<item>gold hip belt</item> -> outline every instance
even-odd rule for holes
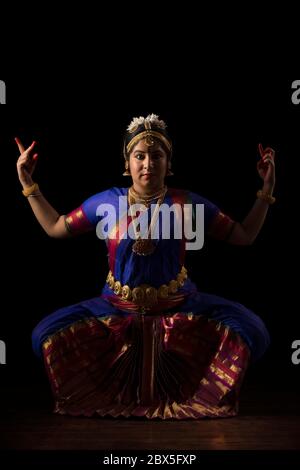
[[[183,286],[185,281],[188,277],[186,268],[183,266],[181,270],[177,275],[176,279],[172,280],[167,284],[162,284],[158,289],[147,284],[143,284],[132,289],[127,285],[121,285],[120,281],[116,281],[110,270],[109,272],[106,281],[115,294],[125,300],[133,302],[140,306],[151,306],[156,304],[159,299],[167,299],[178,291],[179,288]]]

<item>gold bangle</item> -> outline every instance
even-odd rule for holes
[[[35,193],[29,195],[28,197],[27,195],[28,198],[33,197],[37,197],[42,196],[42,194],[40,191]]]
[[[276,199],[276,198],[272,196],[272,195],[262,191],[263,190],[258,190],[256,195],[257,197],[258,198],[263,200],[269,204],[271,205],[275,203]]]
[[[34,184],[27,188],[24,188],[22,191],[23,195],[26,197],[30,196],[32,194],[37,191],[39,191],[39,187],[37,183],[34,183]]]

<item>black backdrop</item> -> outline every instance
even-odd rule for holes
[[[1,384],[35,383],[44,380],[43,368],[32,352],[30,336],[34,325],[46,315],[59,308],[98,295],[108,272],[104,246],[93,233],[65,241],[49,239],[34,219],[17,179],[15,165],[18,153],[13,137],[17,134],[28,146],[34,138],[38,143],[40,156],[35,178],[45,195],[59,212],[64,213],[76,207],[87,197],[110,186],[129,185],[129,180],[123,176],[122,139],[123,132],[133,116],[156,113],[167,122],[174,144],[173,169],[175,175],[167,180],[169,186],[188,188],[203,195],[217,204],[228,214],[240,221],[255,201],[255,194],[262,184],[256,170],[258,142],[276,149],[277,181],[275,193],[278,201],[270,209],[266,222],[256,242],[251,247],[235,247],[207,239],[202,251],[189,253],[187,264],[193,279],[201,290],[221,295],[245,304],[263,318],[271,332],[272,344],[260,367],[277,364],[295,380],[300,368],[291,362],[292,342],[300,337],[297,295],[298,291],[298,195],[296,170],[300,152],[299,138],[300,106],[293,105],[291,98],[293,80],[260,78],[252,79],[234,75],[213,79],[196,75],[183,81],[175,75],[150,81],[134,79],[124,81],[121,77],[113,86],[108,78],[93,75],[75,80],[71,77],[44,78],[36,74],[28,80],[4,77],[7,88],[7,104],[0,107],[0,133],[2,180],[2,304],[0,320],[0,339],[6,342],[7,364],[0,366]]]

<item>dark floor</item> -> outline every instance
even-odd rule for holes
[[[171,421],[157,421],[141,419],[87,418],[78,418],[55,415],[51,413],[52,400],[46,383],[28,387],[2,388],[0,433],[1,439],[0,448],[4,450],[19,451],[79,450],[100,452],[105,451],[174,450],[214,451],[218,450],[235,451],[241,450],[252,451],[285,451],[300,450],[300,391],[295,385],[294,375],[292,381],[283,380],[278,381],[274,373],[258,377],[253,373],[245,381],[241,394],[240,413],[237,417],[228,419]]]

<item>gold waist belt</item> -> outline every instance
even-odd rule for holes
[[[176,279],[172,280],[167,284],[162,284],[158,289],[147,284],[143,284],[132,289],[127,285],[121,285],[120,281],[116,281],[110,270],[109,272],[106,281],[115,294],[119,296],[124,300],[130,301],[142,306],[151,306],[157,303],[159,299],[166,299],[177,292],[179,288],[183,286],[185,281],[187,278],[187,269],[183,266]]]

